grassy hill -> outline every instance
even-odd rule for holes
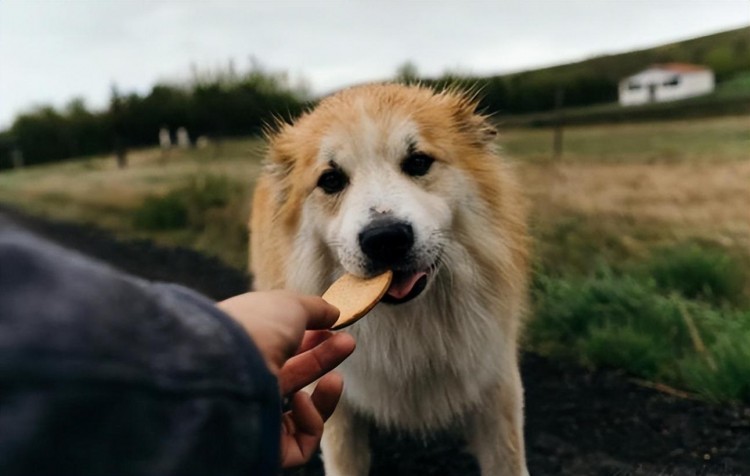
[[[750,26],[626,53],[599,56],[579,62],[535,70],[520,74],[532,75],[553,73],[559,76],[570,78],[578,75],[595,73],[616,81],[623,77],[634,73],[653,63],[680,62],[703,64],[713,69],[719,82],[725,81],[740,72],[750,71]]]
[[[482,106],[489,112],[503,116],[550,110],[554,108],[556,91],[561,88],[565,91],[565,106],[572,107],[615,102],[617,98],[617,85],[621,79],[656,63],[683,62],[706,65],[714,70],[720,88],[726,83],[734,83],[729,90],[735,94],[750,93],[750,82],[746,79],[750,70],[750,26],[742,28],[626,53],[599,56],[579,62],[510,74],[485,77],[457,77],[448,75],[441,78],[425,80],[429,84],[440,86],[457,83],[469,87],[478,87],[482,94]]]
[[[565,107],[558,111],[544,111],[531,113],[510,115],[496,114],[495,119],[503,127],[539,127],[552,126],[560,122],[566,125],[575,125],[654,121],[674,119],[687,119],[733,115],[750,115],[750,73],[743,73],[730,80],[721,83],[712,94],[675,101],[624,107],[615,102],[574,107]]]
[[[745,114],[750,113],[750,27],[738,29],[632,52],[598,57],[579,62],[501,76],[479,77],[446,77],[420,80],[437,88],[453,85],[479,89],[482,109],[495,115],[504,125],[543,126],[556,122],[556,117],[544,113],[553,110],[557,91],[564,90],[567,124],[618,122]],[[19,116],[9,131],[0,131],[0,169],[13,167],[12,150],[17,147],[21,149],[26,165],[63,160],[77,156],[107,153],[117,144],[138,147],[155,145],[159,128],[165,125],[187,127],[193,138],[203,135],[215,138],[240,137],[259,133],[263,124],[275,116],[293,117],[308,105],[306,93],[292,87],[283,73],[252,69],[238,76],[230,72],[219,73],[208,81],[196,81],[188,86],[155,85],[147,95],[113,93],[109,111],[89,111],[81,100],[74,100],[61,111],[45,106]],[[715,71],[719,86],[715,94],[684,101],[638,107],[622,108],[615,104],[619,80],[654,63],[687,62],[707,65]],[[402,80],[416,80],[414,76],[403,75]]]

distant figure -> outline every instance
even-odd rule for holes
[[[11,158],[14,168],[19,169],[23,167],[24,163],[23,154],[20,148],[14,147],[11,152]]]
[[[168,151],[172,145],[169,128],[163,127],[159,131],[159,144],[162,151]]]
[[[197,149],[203,149],[207,148],[210,144],[210,140],[205,136],[199,136],[196,140],[195,144]]]
[[[122,136],[118,134],[114,138],[114,145],[116,160],[117,165],[119,169],[123,169],[127,167],[127,146]]]
[[[189,148],[191,144],[188,132],[185,127],[181,127],[177,129],[177,143],[179,148],[185,149]]]
[[[170,154],[172,143],[169,129],[164,126],[160,128],[158,136],[159,138],[159,143],[161,151],[161,155],[160,162],[163,163],[163,161],[167,159]]]

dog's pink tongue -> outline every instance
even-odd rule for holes
[[[396,299],[402,299],[410,293],[419,279],[426,275],[426,272],[418,272],[411,275],[401,276],[395,276],[387,291],[388,295]]]

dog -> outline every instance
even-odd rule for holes
[[[452,88],[438,92],[422,85],[384,84],[354,86],[328,97],[291,124],[281,123],[269,134],[267,164],[255,187],[250,224],[251,269],[257,290],[282,288],[319,295],[344,272],[366,277],[391,269],[395,275],[385,297],[366,317],[347,329],[357,340],[357,351],[338,368],[346,381],[342,399],[326,425],[321,447],[327,476],[366,476],[370,469],[369,425],[421,435],[445,429],[456,429],[464,435],[469,451],[476,457],[482,476],[527,475],[523,431],[523,391],[518,365],[518,341],[527,299],[529,251],[524,202],[509,165],[494,150],[496,131],[488,117],[477,112],[477,98]]]

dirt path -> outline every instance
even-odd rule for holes
[[[636,384],[619,372],[592,372],[528,354],[522,359],[527,402],[526,439],[531,475],[750,475],[750,406],[713,405],[667,395]],[[46,221],[11,213],[15,219],[42,235],[148,279],[167,280],[187,285],[217,299],[244,291],[247,287],[247,277],[215,260],[186,249],[164,249],[145,241],[119,242],[103,231],[70,224]],[[380,432],[373,429],[374,456],[372,475],[394,476],[404,475],[451,476],[478,475],[475,463],[461,448],[461,444],[449,435],[437,435],[432,441],[423,442]],[[299,475],[322,475],[320,462],[314,461],[305,468],[289,473]]]

